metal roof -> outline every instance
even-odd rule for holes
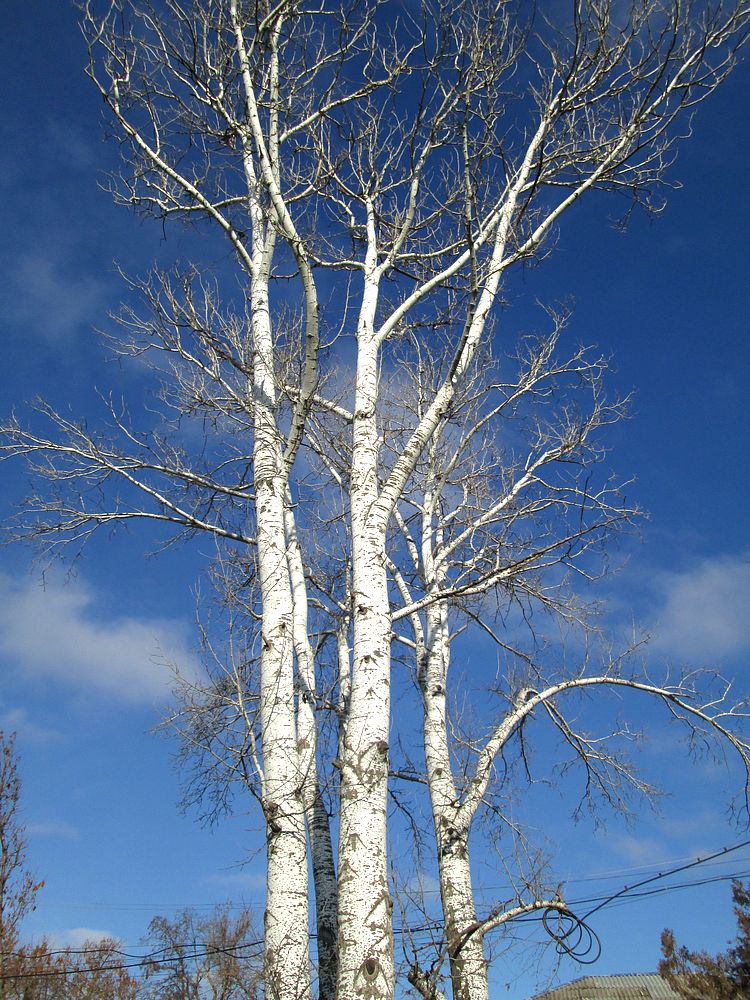
[[[657,974],[636,974],[587,976],[565,985],[550,990],[538,995],[534,1000],[681,1000],[680,996]]]

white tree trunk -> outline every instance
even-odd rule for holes
[[[470,867],[468,825],[458,818],[459,802],[452,774],[447,734],[446,695],[450,648],[446,603],[441,601],[428,608],[426,644],[421,672],[425,716],[424,741],[426,762],[436,839],[441,895],[454,1000],[489,1000],[488,975],[482,935],[466,933],[477,922]]]
[[[385,564],[385,531],[382,520],[373,516],[378,493],[378,463],[379,445],[376,411],[378,388],[378,353],[373,331],[378,281],[371,272],[366,278],[358,335],[358,361],[353,436],[351,495],[353,654],[352,681],[343,743],[339,864],[339,963],[338,1000],[390,1000],[395,990],[392,930],[392,903],[389,891],[386,846],[388,751],[390,701],[390,615]]]
[[[271,1000],[295,1000],[310,997],[307,853],[300,776],[300,757],[297,741],[294,682],[293,600],[286,554],[285,514],[287,486],[274,407],[275,395],[272,340],[265,282],[253,282],[252,303],[254,430],[254,472],[260,588],[262,601],[261,672],[260,708],[263,746],[263,804],[267,834],[267,897],[265,919],[265,966],[266,996]]]
[[[476,926],[476,910],[471,879],[468,842],[468,831],[461,830],[442,835],[438,843],[440,883],[453,994],[453,1000],[489,1000],[488,973],[488,964],[484,953],[483,936],[477,933],[467,934],[467,930]]]

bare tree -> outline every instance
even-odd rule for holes
[[[337,910],[337,936],[322,935],[320,996],[330,996],[336,968],[338,1000],[394,996],[395,972],[386,842],[393,614],[388,538],[461,397],[479,354],[494,337],[491,319],[507,271],[542,252],[568,209],[590,190],[616,191],[656,209],[675,140],[688,128],[690,111],[724,79],[748,30],[747,0],[640,0],[624,7],[609,0],[578,0],[563,17],[528,16],[521,5],[463,0],[447,10],[375,2],[313,5],[222,0],[192,4],[89,0],[82,8],[92,76],[123,148],[123,173],[112,183],[115,197],[149,215],[191,223],[200,236],[191,270],[138,281],[148,308],[124,314],[123,350],[157,358],[164,380],[163,410],[207,419],[208,446],[191,455],[153,430],[134,427],[121,406],[111,403],[109,438],[43,406],[51,432],[10,421],[3,429],[5,455],[24,455],[53,486],[31,499],[23,532],[50,543],[83,540],[96,527],[137,518],[159,521],[188,534],[201,530],[254,553],[258,644],[257,783],[266,826],[268,886],[265,934],[268,997],[309,997],[307,835],[311,841],[319,924]],[[571,421],[552,441],[540,442],[528,470],[502,469],[497,498],[457,506],[464,530],[444,542],[432,527],[425,538],[435,566],[401,616],[428,615],[429,671],[447,670],[445,610],[513,579],[517,587],[587,545],[587,532],[527,549],[528,564],[508,563],[501,544],[514,498],[533,506],[538,477],[587,437],[586,427]],[[331,854],[317,852],[328,828],[320,804],[318,716],[330,706],[318,687],[311,624],[311,587],[317,587],[305,534],[341,536],[312,514],[321,494],[306,457],[325,467],[342,495],[338,516],[348,523],[339,588],[319,590],[338,642],[339,796],[338,876],[334,887]],[[554,707],[566,691],[601,683],[634,685],[609,669],[597,679],[583,674],[513,693],[510,708],[477,756],[474,774],[463,790],[432,786],[438,826],[465,835],[487,787],[494,759],[535,707],[548,713],[574,749],[582,742]],[[438,380],[421,383],[420,406],[400,429],[397,453],[383,447],[386,408],[380,380],[403,336],[425,343],[439,334],[446,351]],[[603,493],[573,485],[559,502],[582,507],[593,497],[594,536],[619,516]],[[234,275],[203,273],[216,237],[231,249]],[[347,446],[322,455],[320,426],[337,421]],[[686,691],[655,686],[649,692],[686,711]],[[479,543],[467,574],[449,572],[458,553]],[[467,909],[450,937],[465,936],[464,953],[480,933],[466,929]],[[441,695],[426,707],[440,740]]]
[[[139,981],[126,966],[130,963],[123,960],[120,941],[108,938],[85,942],[78,949],[68,948],[56,949],[44,938],[33,946],[25,945],[12,956],[12,965],[6,975],[6,996],[15,1000],[119,1000],[138,1000],[142,995]]]
[[[148,941],[157,957],[145,968],[145,993],[156,1000],[239,1000],[256,1000],[261,994],[262,973],[256,931],[250,913],[241,910],[235,918],[226,908],[218,908],[214,913],[200,919],[190,910],[183,911],[173,918],[155,917],[149,925]]]
[[[564,361],[555,352],[565,317],[556,316],[554,333],[546,338],[524,342],[517,360],[518,377],[510,375],[511,359],[496,367],[480,360],[466,378],[462,392],[433,435],[408,497],[395,509],[401,546],[392,545],[391,575],[404,606],[394,609],[392,621],[410,620],[413,638],[399,637],[414,647],[415,674],[423,706],[425,777],[430,794],[446,941],[427,970],[415,959],[409,977],[425,998],[433,995],[445,956],[450,963],[454,998],[488,997],[487,964],[482,941],[487,933],[512,919],[537,910],[565,909],[552,890],[545,895],[535,872],[511,871],[513,857],[500,860],[517,889],[516,898],[479,920],[472,887],[470,834],[478,812],[488,801],[495,758],[506,753],[505,743],[518,726],[509,721],[506,737],[459,739],[456,717],[451,717],[450,665],[452,641],[468,624],[477,623],[509,658],[521,663],[523,671],[510,670],[507,685],[522,692],[534,660],[506,635],[493,628],[489,597],[502,597],[506,609],[516,607],[532,622],[540,610],[570,621],[582,622],[585,611],[566,583],[566,574],[593,575],[595,562],[590,551],[637,512],[624,505],[614,484],[591,490],[592,467],[599,456],[595,431],[622,416],[623,403],[608,404],[601,395],[604,360],[581,348]],[[413,372],[417,407],[441,378],[439,360],[420,349]],[[588,414],[576,402],[581,388],[591,395]],[[494,809],[496,827],[510,827],[501,809]],[[513,428],[511,443],[503,444],[507,427]]]
[[[0,730],[0,998],[7,995],[6,983],[13,966],[13,955],[18,949],[20,923],[26,915],[35,909],[36,894],[44,883],[36,881],[26,867],[26,837],[18,815],[21,786],[15,752],[15,737],[12,733],[8,738]]]

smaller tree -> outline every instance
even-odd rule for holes
[[[659,973],[679,995],[688,1000],[739,1000],[750,995],[750,885],[746,886],[735,880],[731,886],[738,931],[735,944],[725,952],[716,956],[700,951],[692,951],[683,946],[678,946],[671,930],[665,929],[662,934],[661,943],[664,956],[659,965]]]
[[[17,949],[19,937],[19,926],[23,918],[35,908],[36,894],[44,883],[36,881],[26,867],[26,841],[24,829],[20,824],[18,812],[21,786],[15,752],[15,733],[7,737],[0,729],[0,998],[6,997],[6,978],[8,959]]]
[[[140,1000],[146,1000],[140,989],[140,982],[128,970],[117,940],[106,938],[93,941],[86,941],[79,949],[68,948],[54,950],[46,938],[32,946],[23,945],[7,959],[5,976],[5,1000]]]
[[[173,918],[155,917],[149,925],[148,942],[155,949],[153,962],[147,967],[145,977],[146,993],[150,1000],[257,1000],[262,994],[262,937],[256,930],[250,912],[244,909],[235,917],[224,907],[219,907],[211,914],[202,918],[187,908]]]

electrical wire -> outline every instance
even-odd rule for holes
[[[588,911],[582,919],[586,919],[599,910],[621,897],[649,884],[712,861],[750,845],[750,839],[730,847],[721,849],[703,858],[699,857],[687,863],[671,869],[666,872],[659,872],[630,886],[625,886]]]
[[[566,955],[582,965],[594,964],[601,955],[602,947],[600,938],[588,921],[592,914],[612,905],[620,905],[643,898],[687,888],[748,877],[750,872],[742,871],[643,890],[644,886],[649,885],[700,865],[709,864],[722,857],[748,846],[749,840],[727,847],[703,857],[695,858],[684,864],[677,865],[604,896],[590,897],[572,901],[563,908],[552,907],[538,913],[523,914],[514,919],[516,923],[540,923],[554,943],[557,953]],[[440,930],[441,925],[437,922],[410,931],[413,935],[421,930],[433,932]],[[577,915],[572,908],[592,903],[596,904],[582,916]]]
[[[142,956],[129,956],[137,959],[136,961],[113,963],[77,968],[67,968],[14,973],[4,973],[0,975],[0,982],[24,979],[43,978],[59,978],[88,973],[103,973],[148,967],[157,967],[187,960],[197,960],[219,954],[236,955],[238,951],[252,947],[262,947],[263,939],[225,948],[204,946],[202,951],[197,949],[192,953],[157,958],[168,948],[162,948]],[[76,954],[84,954],[103,951],[103,948],[78,950]],[[170,947],[178,949],[192,947],[188,945],[175,945]],[[114,948],[110,953],[114,954],[127,955]],[[53,953],[44,953],[43,957]]]
[[[582,965],[593,964],[601,955],[601,939],[587,921],[591,916],[607,907],[682,889],[748,877],[750,872],[742,871],[643,890],[645,886],[652,885],[675,875],[713,862],[750,845],[749,839],[649,876],[608,895],[582,898],[572,901],[563,908],[551,907],[536,914],[520,914],[513,922],[520,923],[540,922],[559,953],[567,955]],[[143,955],[122,950],[99,947],[73,950],[65,949],[44,953],[44,957],[60,955],[81,955],[105,953],[133,960],[90,967],[34,971],[25,973],[0,975],[0,982],[12,980],[69,976],[91,972],[106,972],[173,964],[180,961],[200,959],[219,954],[234,955],[249,948],[260,948],[264,944],[261,939],[225,948],[203,945],[199,947],[197,942],[165,946]],[[393,927],[394,935],[430,933],[443,930],[441,922],[434,921],[415,927]],[[581,917],[571,908],[594,903]],[[26,957],[22,952],[1,953],[3,958]],[[181,953],[170,956],[166,954],[170,949],[183,952],[190,948],[195,949],[189,954]]]
[[[551,908],[543,912],[541,919],[545,931],[554,942],[557,953],[566,955],[582,965],[594,964],[601,955],[602,949],[601,940],[592,927],[569,910],[561,911]]]

